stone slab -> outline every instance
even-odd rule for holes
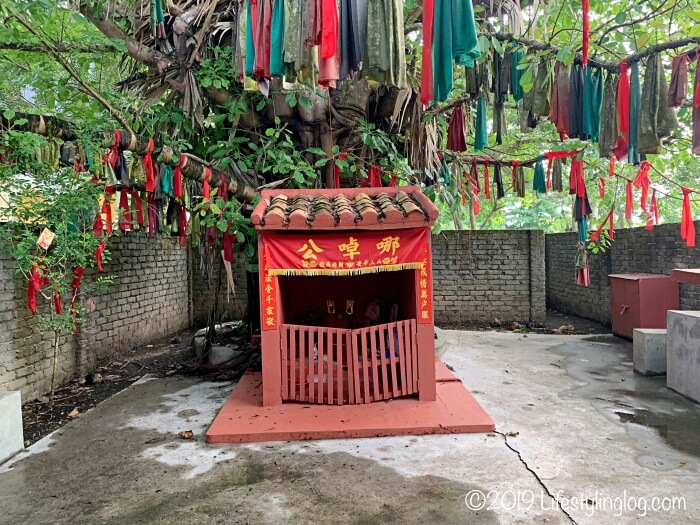
[[[0,392],[0,464],[22,450],[24,445],[21,404],[21,396],[19,391],[9,391],[5,392]]]
[[[672,310],[668,312],[667,323],[667,386],[673,390],[695,401],[700,403],[700,311],[684,311]]]
[[[654,329],[638,328],[633,330],[633,368],[636,373],[647,376],[665,375],[667,367],[666,345],[667,333],[667,329]]]

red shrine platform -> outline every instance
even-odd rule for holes
[[[251,217],[258,233],[262,344],[262,372],[245,374],[206,434],[210,443],[382,436],[408,434],[483,432],[494,430],[494,423],[454,375],[436,359],[433,317],[431,231],[439,212],[432,202],[415,186],[388,188],[359,188],[340,190],[265,190]]]
[[[207,432],[206,438],[208,443],[230,443],[372,437],[404,435],[475,433],[489,432],[495,429],[494,422],[463,385],[441,361],[435,361],[437,401],[423,401],[409,397],[358,405],[330,405],[291,403],[264,407],[262,403],[262,378],[260,373],[247,372],[235,388]]]

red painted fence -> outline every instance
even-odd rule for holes
[[[416,335],[416,320],[412,319],[353,330],[284,324],[281,326],[282,400],[324,404],[360,404],[389,399],[418,393],[418,361]]]

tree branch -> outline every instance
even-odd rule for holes
[[[40,41],[47,51],[54,56],[55,59],[86,91],[106,109],[114,119],[133,135],[133,131],[124,117],[103,97],[88,84],[83,79],[63,57],[61,53],[55,50],[53,46],[47,41],[45,37],[37,32],[32,26],[19,16],[15,15],[15,19]]]
[[[94,15],[94,7],[91,2],[87,2],[82,0],[79,7],[81,14],[87,18],[101,32],[110,39],[118,39],[124,42],[127,49],[127,54],[132,58],[137,61],[150,66],[158,67],[160,62],[164,60],[169,62],[169,59],[159,52],[144,45],[140,42],[126,34],[117,24],[105,17],[103,13],[97,16]]]
[[[57,43],[52,46],[57,52],[64,53],[73,53],[88,54],[97,52],[120,53],[121,51],[111,44],[97,44],[75,47],[70,47],[63,43]],[[42,44],[28,41],[14,42],[0,42],[0,50],[4,50],[42,53],[46,52],[46,48]]]

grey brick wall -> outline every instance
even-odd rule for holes
[[[118,349],[130,348],[145,344],[189,326],[189,300],[187,250],[178,247],[176,238],[147,239],[144,235],[132,234],[115,239],[111,246],[112,260],[105,265],[105,275],[115,275],[115,281],[108,291],[95,297],[96,310],[87,316],[76,337],[65,335],[60,350],[58,380],[60,384],[92,368],[97,360],[106,357]],[[26,284],[15,277],[13,261],[0,258],[0,390],[20,390],[24,400],[32,399],[49,390],[52,362],[52,333],[41,332],[37,317],[31,315],[26,304]]]
[[[610,325],[610,285],[608,275],[622,273],[658,273],[669,274],[673,268],[700,268],[700,248],[687,248],[681,239],[679,224],[665,224],[657,226],[651,232],[642,228],[620,229],[615,232],[615,240],[605,254],[590,255],[591,286],[586,288],[576,286],[574,278],[574,262],[577,238],[576,232],[546,235],[545,249],[547,306],[560,311],[574,314]],[[685,310],[700,310],[700,287],[680,285],[680,307]],[[700,232],[700,220],[695,227]]]
[[[461,326],[471,323],[491,322],[495,318],[505,321],[524,321],[543,322],[546,314],[545,300],[544,235],[541,231],[516,230],[512,231],[447,231],[433,237],[433,279],[435,310],[435,321],[438,326]]]
[[[191,287],[192,291],[193,325],[199,327],[206,326],[213,301],[217,282],[219,268],[222,260],[220,254],[214,258],[214,266],[209,270],[210,263],[204,265],[202,260],[211,261],[212,253],[209,248],[194,248],[192,260],[193,270]],[[228,321],[242,318],[246,311],[247,301],[247,287],[245,265],[245,259],[237,254],[232,268],[236,292],[227,297],[226,291],[226,271],[222,273],[222,291],[219,307],[220,316],[218,320]]]

